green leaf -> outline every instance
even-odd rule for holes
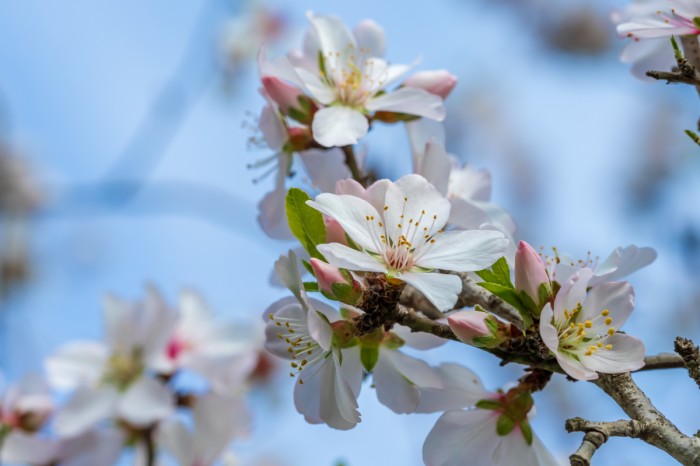
[[[292,232],[309,254],[311,256],[322,260],[326,259],[316,250],[316,245],[325,243],[326,235],[326,229],[322,214],[305,203],[310,199],[309,195],[302,190],[297,188],[291,188],[288,192],[286,198],[286,210],[288,223]]]
[[[685,132],[696,144],[700,145],[700,136],[696,133],[690,130],[685,130]]]
[[[501,403],[495,400],[485,399],[478,401],[475,406],[480,409],[491,410],[497,410],[502,408],[502,407]]]
[[[308,292],[316,292],[320,291],[318,284],[315,282],[305,282],[303,283],[304,287],[304,290]]]
[[[541,312],[541,309],[525,291],[519,291],[519,297],[527,313],[534,316],[538,316]]]
[[[533,320],[521,298],[521,293],[511,287],[507,287],[496,283],[484,282],[478,284],[515,308],[520,313],[525,328],[527,329],[533,325]]]
[[[489,283],[494,283],[505,287],[514,288],[510,278],[510,269],[504,256],[499,259],[493,264],[490,270],[488,269],[477,271],[476,274],[486,282]]]
[[[498,419],[496,428],[498,435],[505,436],[509,434],[514,430],[515,426],[515,422],[508,416],[503,413]]]
[[[671,36],[670,40],[673,48],[675,57],[677,61],[679,61],[683,59],[683,54],[679,47],[675,38],[675,36]]]
[[[331,286],[333,297],[332,299],[351,305],[355,304],[361,295],[352,285],[345,283],[335,282]]]
[[[700,28],[700,17],[694,17],[692,21],[694,25],[698,28]]]
[[[528,445],[532,445],[533,439],[533,432],[531,427],[528,421],[526,420],[525,420],[520,423],[520,427],[522,434],[525,439],[525,440]]]
[[[307,271],[313,276],[315,277],[315,271],[314,271],[312,266],[311,265],[308,261],[302,259],[302,264]]]
[[[373,368],[376,364],[378,360],[379,356],[379,346],[371,345],[367,345],[363,344],[361,347],[360,355],[363,366],[367,372],[371,372]]]
[[[541,283],[538,289],[538,297],[539,303],[537,304],[543,305],[551,299],[551,289],[548,283]]]

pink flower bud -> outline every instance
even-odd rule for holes
[[[347,246],[348,244],[345,232],[340,224],[335,220],[329,217],[325,217],[326,229],[326,243],[339,243]]]
[[[333,293],[332,289],[333,283],[340,283],[349,284],[338,268],[315,258],[311,258],[310,263],[313,269],[320,288],[324,292],[331,294]]]
[[[486,319],[490,316],[487,313],[478,311],[471,311],[461,311],[453,314],[448,317],[449,326],[458,338],[466,343],[472,344],[475,337],[489,336],[491,333],[486,323]]]
[[[283,113],[288,113],[289,109],[293,107],[299,107],[298,97],[304,94],[299,89],[275,77],[269,76],[262,76],[262,84],[272,100],[276,102]]]
[[[404,80],[404,86],[423,89],[428,92],[439,96],[444,100],[451,92],[457,83],[457,78],[445,70],[433,70],[429,71],[421,71]]]
[[[536,304],[539,304],[539,289],[542,283],[549,284],[549,279],[543,261],[534,248],[524,241],[520,241],[518,247],[515,257],[515,288],[528,294]]]

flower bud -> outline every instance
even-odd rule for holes
[[[419,88],[436,95],[444,99],[451,93],[457,83],[457,77],[444,70],[432,70],[430,71],[422,71],[415,74],[405,80],[404,85],[408,87]]]
[[[310,263],[312,267],[321,291],[327,298],[339,301],[351,305],[355,305],[362,296],[363,292],[362,288],[358,282],[354,280],[349,273],[315,258],[311,258]]]
[[[339,243],[347,246],[348,244],[347,238],[345,232],[339,222],[329,217],[325,217],[326,233],[326,243]]]
[[[332,287],[334,283],[340,283],[347,284],[347,281],[338,268],[315,258],[311,258],[310,262],[319,285],[320,289],[325,292],[331,294],[333,293]]]
[[[289,112],[290,108],[299,108],[299,103],[298,98],[304,94],[297,88],[275,77],[269,76],[262,76],[262,84],[272,100],[276,102],[282,112],[286,114]]]
[[[549,278],[546,271],[544,263],[534,248],[524,241],[520,241],[515,257],[515,289],[522,291],[532,298],[533,302],[539,306],[545,303],[540,303],[539,294],[539,290],[542,284],[549,286]]]
[[[471,311],[467,310],[458,312],[448,316],[448,322],[450,327],[459,339],[468,344],[474,344],[474,338],[481,337],[487,337],[493,335],[486,321],[489,317],[488,313],[477,311]]]

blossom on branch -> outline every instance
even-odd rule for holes
[[[450,203],[424,177],[417,175],[407,175],[393,183],[382,179],[366,190],[364,198],[353,195],[323,193],[308,204],[338,222],[359,249],[336,243],[322,244],[317,247],[330,264],[353,271],[384,273],[388,278],[404,282],[416,288],[439,309],[446,310],[454,305],[462,285],[458,276],[434,272],[438,269],[461,272],[480,270],[489,266],[502,256],[509,243],[504,234],[497,231],[480,230],[444,231],[450,212]]]
[[[354,144],[368,132],[371,118],[393,121],[401,120],[406,115],[442,120],[445,114],[442,95],[447,95],[454,85],[454,77],[437,71],[435,75],[423,75],[415,78],[412,86],[407,85],[388,92],[387,87],[394,83],[412,68],[407,65],[391,65],[383,58],[385,46],[384,32],[378,24],[369,20],[362,21],[352,32],[336,17],[320,15],[309,12],[308,17],[311,25],[305,37],[303,51],[290,53],[288,57],[261,65],[264,80],[270,77],[286,81],[296,86],[312,99],[318,110],[313,113],[311,124],[314,140],[323,147],[343,146]]]
[[[572,377],[581,380],[591,380],[599,378],[597,372],[606,373],[618,373],[636,370],[643,367],[645,351],[643,343],[635,337],[616,332],[626,322],[634,307],[634,295],[632,287],[626,282],[610,282],[594,286],[587,292],[588,288],[593,277],[593,271],[589,269],[582,269],[562,284],[553,304],[547,303],[541,312],[539,329],[543,341],[555,356],[562,369]]]

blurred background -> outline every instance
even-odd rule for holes
[[[185,285],[200,290],[216,313],[239,319],[258,319],[268,304],[287,293],[268,284],[273,261],[293,245],[265,238],[256,222],[256,205],[275,181],[245,167],[272,153],[256,144],[256,117],[262,106],[255,56],[261,41],[269,42],[269,57],[300,47],[308,10],[340,16],[350,27],[368,17],[385,27],[388,58],[396,64],[423,58],[418,69],[449,69],[460,81],[447,103],[447,149],[472,165],[492,171],[495,201],[505,207],[518,223],[517,237],[548,250],[552,245],[577,257],[606,257],[618,245],[652,246],[660,253],[657,262],[630,277],[638,307],[624,330],[643,339],[649,354],[672,350],[676,334],[700,341],[700,151],[682,131],[695,126],[700,107],[693,88],[638,81],[617,58],[622,47],[609,20],[611,10],[625,6],[623,1],[545,0],[441,0],[430,2],[355,0],[351,2],[208,0],[187,2],[126,0],[115,2],[26,0],[0,3],[0,368],[10,380],[42,368],[42,360],[67,341],[102,336],[101,298],[107,292],[138,299],[152,282],[173,302]],[[291,381],[283,369],[251,397],[255,429],[250,439],[232,445],[244,465],[333,466],[420,465],[422,442],[439,415],[397,416],[378,403],[370,385],[365,385],[359,401],[363,422],[348,433],[308,424],[293,410]],[[538,396],[535,430],[556,455],[564,459],[578,447],[582,434],[565,434],[564,420],[575,415],[596,421],[624,418],[624,414],[592,384],[567,382],[560,375]],[[639,374],[636,379],[658,407],[687,434],[697,431],[700,402],[696,387],[681,369]],[[395,178],[410,171],[410,154],[403,127],[378,125],[365,141],[369,163],[381,176]],[[492,390],[521,375],[521,367],[498,367],[493,356],[453,343],[422,355],[429,363],[460,362],[476,371]],[[595,465],[671,465],[671,458],[639,441],[612,439],[595,456]]]

